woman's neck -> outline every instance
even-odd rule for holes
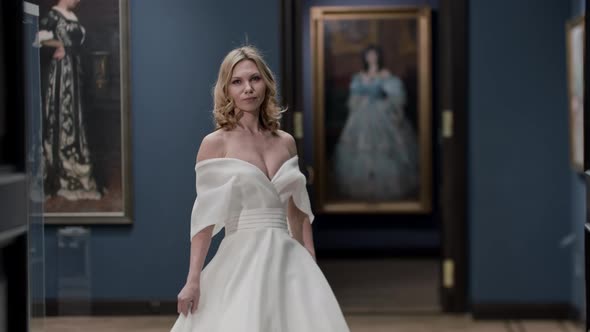
[[[259,111],[255,112],[243,112],[242,110],[242,115],[238,123],[238,126],[248,133],[255,134],[260,133],[262,130],[259,120]]]
[[[377,75],[379,73],[379,69],[377,65],[370,65],[366,71],[367,75],[372,76]]]
[[[66,4],[60,1],[55,7],[56,7],[63,10],[67,12],[70,12],[70,10]]]

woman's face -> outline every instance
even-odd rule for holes
[[[236,107],[238,109],[245,112],[253,112],[258,110],[264,99],[266,91],[266,85],[261,74],[260,73],[256,64],[251,60],[243,60],[236,65],[233,70],[228,89],[229,96],[233,100]]]
[[[372,49],[368,51],[367,52],[365,56],[366,56],[366,61],[371,65],[377,65],[378,61],[378,55],[376,51]]]
[[[80,2],[80,0],[67,0],[67,7],[72,10],[76,8]]]

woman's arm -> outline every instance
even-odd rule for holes
[[[315,260],[315,251],[311,224],[307,215],[296,206],[292,197],[288,201],[287,215],[292,237],[304,246],[309,252]],[[291,156],[297,155],[297,148],[295,140],[290,134],[280,130],[279,133],[282,138],[284,145]]]
[[[177,312],[186,316],[189,312],[194,313],[198,307],[200,296],[200,278],[206,256],[211,242],[211,238],[213,230],[213,226],[209,226],[197,233],[191,240],[190,260],[189,271],[185,285],[178,295]]]
[[[56,13],[51,10],[47,15],[40,20],[39,26],[39,30],[37,34],[37,39],[36,46],[43,46],[57,48],[63,48],[64,46],[63,42],[59,40],[56,36],[56,29],[58,22],[58,17]]]
[[[53,39],[49,39],[51,40],[45,40],[40,43],[44,46],[45,46],[57,48],[64,47],[63,42],[62,42],[59,40]]]
[[[191,243],[189,269],[185,285],[178,295],[178,300],[177,309],[179,314],[181,313],[186,316],[189,312],[194,313],[198,306],[200,295],[200,279],[206,256],[210,247],[214,224],[201,230],[191,238]],[[217,157],[223,154],[224,149],[223,138],[220,133],[215,132],[206,136],[201,143],[197,157],[197,162],[207,159]]]
[[[210,246],[212,234],[214,226],[208,226],[193,236],[191,240],[191,253],[189,271],[187,278],[187,283],[199,282],[201,272],[207,252]],[[208,135],[203,139],[198,151],[196,161],[197,163],[204,160],[221,156],[224,150],[224,141],[221,132],[215,132]]]
[[[54,59],[59,60],[63,59],[65,55],[65,49],[63,44],[61,41],[52,39],[53,40],[46,40],[41,42],[41,45],[55,48],[55,50],[53,56]]]
[[[292,198],[290,198],[288,205],[288,219],[292,237],[305,247],[314,259],[315,261],[315,250],[314,246],[312,228],[308,218],[306,214],[297,208]]]
[[[354,112],[360,109],[367,100],[366,96],[360,95],[359,91],[362,85],[362,80],[361,75],[362,74],[358,73],[352,76],[351,82],[349,86],[349,95],[347,101],[347,106],[350,113]]]
[[[191,240],[190,258],[189,269],[187,279],[187,283],[199,283],[200,279],[201,272],[203,267],[206,255],[210,246],[212,236],[213,228],[215,226],[209,226],[195,234]]]
[[[314,243],[313,238],[313,232],[311,222],[310,224],[309,219],[307,216],[304,218],[303,225],[303,242],[304,246],[310,253],[314,259],[315,260],[316,259]]]

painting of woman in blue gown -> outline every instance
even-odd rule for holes
[[[338,196],[343,199],[382,201],[413,199],[417,197],[419,189],[419,168],[418,147],[416,133],[406,116],[407,92],[403,81],[383,66],[383,57],[381,48],[372,44],[361,53],[362,70],[352,75],[347,102],[348,114],[343,128],[334,148],[332,160],[332,169],[333,179]]]
[[[321,211],[328,213],[430,213],[432,209],[432,112],[432,57],[431,10],[428,6],[409,7],[389,6],[375,11],[373,7],[319,7],[312,7],[312,34],[313,92],[312,96],[315,127],[314,137],[315,161],[314,170],[317,169],[316,204]]]

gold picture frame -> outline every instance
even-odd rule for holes
[[[311,7],[311,49],[312,63],[314,140],[315,206],[318,211],[324,213],[391,213],[426,214],[432,212],[432,146],[431,115],[432,111],[431,26],[431,10],[429,6],[406,7],[393,6],[379,7],[336,6]],[[361,62],[358,55],[344,54],[360,50],[357,46],[371,39],[377,39],[379,50],[387,49],[400,61],[394,61],[378,52],[381,63],[389,61],[391,74],[384,68],[383,80],[396,78],[405,88],[405,105],[412,105],[403,120],[413,118],[415,149],[407,148],[418,160],[414,168],[407,167],[417,179],[406,191],[412,194],[400,194],[398,199],[374,199],[374,197],[386,197],[376,191],[363,197],[354,197],[353,189],[346,192],[340,189],[334,194],[336,188],[346,187],[341,183],[350,180],[332,180],[337,169],[347,169],[347,165],[333,160],[342,160],[334,156],[339,155],[343,133],[349,127],[354,127],[350,116],[338,115],[343,113],[352,114],[350,103],[343,102],[347,83],[355,80],[353,76],[362,77],[364,54]],[[348,47],[342,45],[345,38],[330,35],[335,22],[350,22],[365,21],[369,27],[378,26],[376,30],[369,30],[364,39],[356,38],[359,42]],[[396,192],[395,179],[372,179],[377,185],[386,184]],[[400,171],[397,175],[401,185],[404,173]],[[350,163],[354,163],[359,156],[351,156]],[[351,198],[338,198],[348,194]],[[365,132],[368,136],[377,134]],[[344,113],[345,105],[350,105]],[[387,188],[381,191],[387,194]],[[352,74],[355,67],[357,74]],[[355,187],[349,183],[348,188]]]
[[[583,78],[584,68],[585,20],[582,16],[566,22],[566,42],[568,90],[568,106],[569,128],[570,162],[574,170],[580,173],[584,171],[584,104],[583,96],[584,94],[584,80]]]
[[[86,117],[86,138],[89,142],[91,159],[98,190],[101,194],[100,199],[65,199],[57,194],[50,196],[46,193],[43,216],[45,224],[72,225],[91,225],[132,224],[133,222],[131,126],[130,65],[130,0],[109,0],[97,2],[81,2],[74,12],[85,30],[86,35],[82,45],[81,58],[85,91],[83,102],[85,106],[82,114]],[[41,0],[41,20],[51,9],[55,1]],[[49,48],[42,46],[42,75],[44,67],[43,52],[53,51]],[[42,99],[46,98],[46,90],[42,89]],[[41,77],[42,82],[47,77]]]

